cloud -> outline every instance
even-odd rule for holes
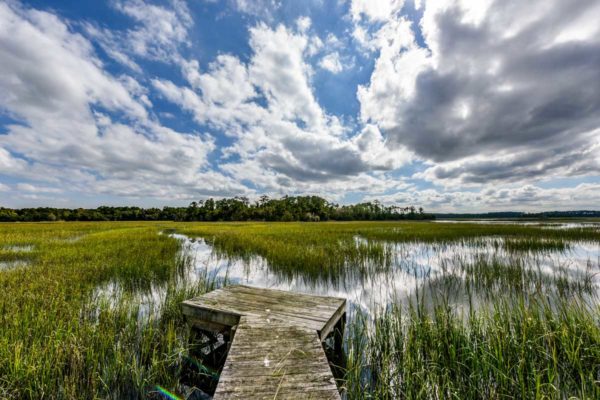
[[[142,75],[143,71],[139,64],[135,61],[128,48],[126,44],[121,42],[121,37],[116,33],[108,29],[99,27],[95,24],[84,22],[83,25],[88,36],[97,42],[104,52],[111,58],[118,63]]]
[[[338,52],[333,52],[324,56],[319,63],[320,67],[330,72],[335,74],[341,72],[344,68],[340,60],[340,56]]]
[[[95,24],[87,22],[83,23],[86,34],[93,38],[112,59],[141,74],[141,68],[134,58],[150,59],[169,63],[180,59],[179,53],[180,47],[189,45],[188,31],[193,24],[193,19],[185,2],[180,0],[169,0],[169,6],[161,6],[145,2],[141,0],[125,0],[113,2],[113,6],[116,10],[129,17],[134,22],[132,27],[122,31],[116,31],[100,27]]]
[[[410,151],[434,165],[422,176],[435,181],[449,179],[453,183],[513,182],[537,178],[599,174],[597,127],[600,123],[600,91],[595,82],[600,82],[600,41],[596,24],[579,25],[581,20],[600,13],[600,5],[592,1],[563,2],[555,1],[520,2],[516,1],[458,2],[426,2],[423,19],[417,27],[404,17],[393,14],[370,41],[380,52],[370,82],[358,90],[363,122],[376,124],[385,134],[390,145]],[[413,29],[421,29],[427,48],[417,45]]]
[[[69,32],[67,26],[54,15],[40,11],[12,9],[6,4],[1,4],[0,9],[0,17],[2,21],[0,28],[0,53],[2,73],[0,77],[0,83],[3,93],[10,93],[10,96],[2,96],[2,106],[16,114],[27,115],[41,123],[51,113],[64,113],[76,120],[82,115],[89,115],[89,109],[86,100],[96,103],[109,110],[120,111],[133,118],[142,119],[147,118],[147,110],[135,100],[121,83],[111,78],[102,70],[100,60],[94,56],[92,45],[84,37]]]
[[[473,156],[455,161],[435,164],[424,171],[414,176],[431,181],[442,182],[447,186],[462,184],[483,184],[489,182],[501,182],[505,181],[518,182],[529,182],[533,180],[562,177],[571,177],[587,175],[595,175],[600,169],[600,130],[597,129],[586,135],[580,135],[571,142],[563,144],[553,151],[546,149],[527,149],[515,151],[500,151],[494,157],[480,156]]]
[[[129,48],[133,53],[140,56],[162,60],[168,60],[180,44],[187,43],[187,31],[193,22],[185,2],[180,0],[171,0],[171,8],[163,7],[149,4],[140,0],[129,0],[115,2],[116,9],[135,20],[136,26],[127,30],[127,40]]]
[[[27,162],[22,159],[14,157],[7,149],[0,147],[0,170],[7,174],[14,174],[24,170],[27,168]]]
[[[404,4],[404,0],[380,0],[376,1],[368,0],[352,0],[350,7],[350,12],[353,19],[358,20],[364,18],[370,21],[385,21],[401,10]]]
[[[226,194],[243,192],[245,187],[224,176],[217,183],[213,172],[207,173],[207,155],[216,148],[211,138],[193,133],[181,133],[160,125],[148,110],[151,105],[145,94],[146,90],[130,76],[115,77],[104,70],[102,64],[94,53],[92,44],[82,36],[71,31],[66,23],[51,13],[0,3],[0,91],[10,95],[0,97],[0,107],[18,122],[6,125],[0,144],[0,162],[3,172],[29,179],[57,182],[61,185],[85,192],[131,195],[151,193],[162,193],[169,189],[188,195],[204,190],[210,193],[220,192]],[[22,186],[19,190],[30,190],[31,186]]]
[[[251,15],[257,17],[263,18],[269,20],[273,19],[273,13],[279,9],[280,9],[282,5],[282,1],[278,0],[228,0],[234,9],[239,12],[245,14]]]
[[[317,102],[310,82],[313,72],[308,62],[310,37],[307,32],[296,32],[282,25],[272,28],[262,23],[250,28],[250,44],[253,53],[246,64],[233,55],[220,55],[208,68],[208,72],[200,73],[197,61],[186,61],[183,73],[189,82],[189,87],[182,87],[166,80],[153,80],[153,86],[166,98],[192,113],[198,123],[210,125],[221,130],[234,139],[233,144],[221,150],[225,157],[219,167],[240,181],[250,181],[261,190],[291,192],[302,190],[312,192],[323,192],[322,183],[343,182],[348,191],[365,189],[364,181],[369,181],[376,187],[386,184],[384,177],[368,176],[379,171],[388,171],[408,160],[400,152],[390,151],[385,145],[385,140],[375,126],[371,126],[353,136],[348,128],[337,118],[326,113]],[[236,161],[227,162],[227,157],[235,157]]]
[[[298,28],[299,31],[304,33],[305,32],[311,27],[312,22],[310,18],[311,17],[303,16],[296,20],[296,24]]]
[[[323,113],[314,96],[308,80],[312,72],[310,65],[305,63],[303,55],[308,43],[307,37],[301,34],[297,35],[280,25],[273,30],[262,24],[250,30],[250,45],[255,53],[248,71],[252,75],[251,79],[259,85],[271,106],[271,110],[277,113],[278,117],[290,120],[297,119],[310,126],[314,126],[323,121]]]
[[[37,186],[27,183],[19,183],[16,185],[16,189],[21,192],[36,193],[61,193],[62,191],[61,189],[57,188],[50,187],[44,186]]]
[[[518,187],[497,187],[486,185],[480,191],[442,190],[431,189],[419,190],[409,188],[390,195],[367,196],[368,200],[377,199],[387,204],[415,205],[422,206],[427,210],[433,212],[474,212],[497,211],[527,211],[534,212],[555,210],[597,209],[600,200],[600,184],[588,183],[583,183],[572,187],[556,188],[543,188],[533,185],[526,185]]]
[[[362,0],[352,0],[350,4],[349,17],[355,23],[352,32],[352,36],[362,49],[374,53],[383,46],[377,46],[377,36],[381,37],[384,29],[388,31],[388,35],[382,40],[393,40],[393,37],[401,35],[401,33],[396,34],[394,31],[393,23],[399,19],[405,2],[404,0],[382,0],[378,1]]]

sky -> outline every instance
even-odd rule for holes
[[[188,0],[28,1],[0,0],[0,207],[95,207],[101,205],[133,205],[144,206],[185,205],[207,197],[317,195],[340,204],[379,199],[386,204],[413,205],[437,212],[532,211],[600,208],[600,2],[596,0],[436,0]]]

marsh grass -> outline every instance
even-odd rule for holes
[[[597,315],[576,300],[552,304],[543,298],[533,300],[518,297],[513,299],[501,298],[490,307],[471,314],[465,319],[441,300],[430,313],[423,312],[419,305],[413,303],[407,308],[393,307],[383,314],[375,317],[372,323],[358,323],[351,326],[347,336],[348,365],[346,383],[349,398],[374,398],[378,399],[419,398],[493,399],[506,398],[538,399],[545,398],[570,398],[593,399],[600,395],[598,380],[600,372],[600,340]],[[368,318],[362,315],[357,320]]]
[[[425,398],[488,399],[520,398],[527,399],[600,398],[600,311],[594,278],[600,271],[600,264],[590,259],[584,272],[568,264],[542,265],[538,256],[557,253],[568,254],[572,243],[580,241],[600,243],[600,235],[595,228],[551,229],[541,226],[412,223],[264,224],[220,224],[182,227],[180,231],[195,237],[203,237],[225,257],[263,257],[272,270],[283,276],[307,275],[316,281],[341,279],[346,274],[356,274],[366,276],[393,268],[403,268],[407,274],[419,274],[419,267],[402,261],[409,256],[402,244],[428,243],[432,252],[441,253],[454,246],[458,253],[441,263],[441,273],[422,272],[413,296],[391,302],[386,309],[378,312],[356,308],[346,333],[347,363],[343,386],[348,398],[367,399]],[[473,255],[460,254],[460,248],[471,251]]]
[[[0,389],[3,398],[33,399],[48,398],[145,398],[156,384],[178,390],[183,358],[189,351],[188,330],[185,326],[179,304],[184,299],[195,296],[207,289],[202,283],[192,287],[174,285],[173,276],[190,261],[178,257],[179,242],[158,233],[160,227],[143,224],[88,224],[75,223],[71,224],[26,224],[4,225],[0,228],[1,243],[13,246],[23,243],[33,244],[36,250],[28,254],[32,265],[0,273]],[[159,284],[166,289],[160,313],[150,313],[141,321],[139,295],[153,286]],[[110,299],[93,297],[94,289],[109,281],[117,282],[124,289]],[[81,238],[76,241],[67,240],[73,237]]]
[[[532,253],[562,251],[567,251],[570,247],[569,242],[561,238],[544,239],[534,238],[521,238],[519,239],[509,239],[504,241],[503,245],[506,250],[512,252],[524,251]]]
[[[273,273],[285,281],[301,277],[308,282],[332,284],[351,281],[358,285],[375,275],[399,269],[419,277],[413,296],[393,301],[376,313],[355,308],[347,326],[345,350],[348,356],[342,384],[348,398],[390,399],[397,398],[600,398],[600,313],[596,284],[600,263],[590,259],[585,270],[575,270],[570,264],[558,265],[550,274],[545,266],[536,264],[536,254],[568,253],[574,241],[600,243],[600,233],[596,228],[555,229],[539,226],[460,224],[438,224],[421,222],[277,223],[53,223],[0,225],[0,261],[20,261],[28,263],[0,272],[0,398],[159,398],[162,390],[184,397],[196,378],[214,382],[217,374],[194,355],[203,344],[185,326],[179,303],[221,284],[202,276],[190,281],[187,273],[195,261],[169,233],[178,232],[207,241],[217,257],[249,261],[259,256]],[[436,275],[407,262],[410,245],[421,243],[437,255],[456,245],[459,253],[442,263]],[[469,250],[473,255],[460,254],[460,249]]]

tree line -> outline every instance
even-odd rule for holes
[[[162,220],[183,221],[304,221],[311,222],[333,220],[341,221],[362,220],[401,220],[405,219],[416,220],[435,219],[434,215],[425,213],[422,207],[417,208],[413,206],[401,207],[393,205],[387,207],[378,201],[366,202],[350,205],[341,205],[329,202],[319,196],[287,196],[277,199],[261,196],[257,201],[251,202],[247,197],[240,197],[194,201],[188,207],[165,207],[161,208],[117,207],[102,206],[94,209],[79,208],[75,209],[46,207],[14,209],[0,207],[0,222],[57,221],[158,221]]]

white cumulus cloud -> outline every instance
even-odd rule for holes
[[[21,123],[8,124],[0,140],[0,163],[4,172],[27,179],[52,182],[85,192],[132,195],[171,190],[190,195],[198,191],[231,193],[243,191],[245,187],[223,176],[220,182],[204,180],[208,155],[215,147],[212,138],[194,133],[181,133],[160,125],[147,108],[151,105],[145,96],[146,90],[131,77],[116,77],[105,71],[90,42],[82,36],[71,31],[66,23],[53,14],[8,4],[0,4],[0,92],[10,94],[0,97],[0,107]],[[22,185],[21,190],[32,187]],[[130,183],[124,186],[121,181]]]
[[[326,55],[320,60],[319,64],[322,68],[327,70],[332,73],[337,73],[341,72],[344,68],[340,60],[340,56],[338,52],[333,52]]]

